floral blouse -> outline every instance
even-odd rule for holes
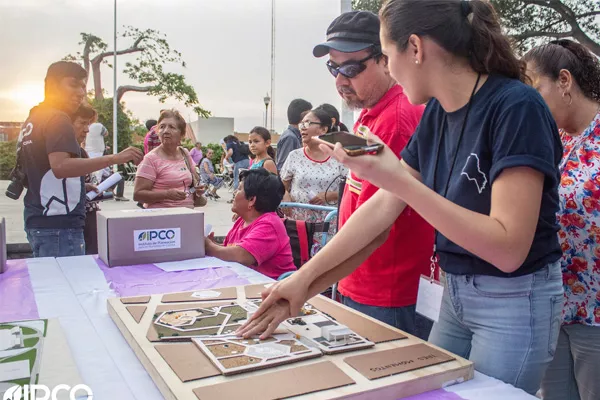
[[[564,324],[581,324],[595,326],[600,326],[600,113],[598,113],[587,129],[580,136],[571,136],[561,133],[564,148],[561,166],[561,183],[559,187],[560,201],[560,210],[558,216],[560,227],[559,236],[563,253],[561,262],[565,295],[563,312]]]
[[[308,204],[317,194],[328,191],[337,193],[340,180],[344,178],[348,173],[348,169],[332,157],[324,161],[316,161],[310,158],[306,153],[305,149],[301,148],[293,151],[289,154],[280,173],[281,181],[291,181],[290,194],[294,202]],[[295,208],[290,209],[290,217],[294,220],[302,220],[310,222],[323,222],[327,216],[328,212],[317,211]],[[329,233],[330,237],[335,233],[336,221],[331,222]]]

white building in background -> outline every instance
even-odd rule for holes
[[[204,145],[211,143],[217,144],[226,136],[234,134],[234,118],[224,117],[211,117],[207,118],[201,118],[196,121],[188,123],[193,131],[197,141],[199,141]]]

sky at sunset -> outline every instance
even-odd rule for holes
[[[124,24],[142,29],[151,28],[165,33],[171,46],[183,53],[188,68],[173,65],[167,66],[165,70],[184,74],[196,90],[202,106],[218,117],[235,117],[235,130],[247,133],[254,125],[264,125],[264,95],[270,90],[271,0],[118,0],[118,26],[122,33]],[[113,0],[0,0],[0,34],[2,38],[0,69],[0,121],[24,121],[29,109],[43,99],[43,78],[49,64],[79,50],[80,32],[88,32],[104,38],[112,51]],[[305,98],[315,105],[325,102],[340,106],[333,79],[325,67],[326,58],[316,59],[312,56],[312,46],[324,40],[327,26],[340,12],[340,0],[276,0],[276,56],[275,129],[280,132],[287,126],[286,110],[289,101],[297,97]],[[171,100],[162,105],[154,98],[141,93],[127,93],[123,100],[136,117],[143,121],[149,118],[156,118],[160,108],[175,107],[191,120],[197,119],[190,110]],[[112,96],[112,70],[103,66],[103,85]],[[119,75],[119,84],[131,84],[124,75]],[[123,48],[131,43],[120,39]],[[128,58],[120,57],[121,64]]]

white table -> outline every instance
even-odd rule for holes
[[[161,400],[162,396],[108,314],[106,303],[107,298],[116,297],[116,293],[110,289],[102,272],[92,256],[53,259],[49,258],[31,259],[27,261],[30,278],[40,318],[58,318],[61,324],[84,383],[92,388],[95,400],[118,400],[122,399]],[[534,400],[535,398],[511,386],[476,372],[474,380],[445,388],[448,396],[427,397],[428,399],[503,400]],[[268,282],[272,280],[251,269],[240,266],[235,269],[251,283]],[[0,300],[2,296],[2,282],[0,274]],[[460,397],[451,397],[451,392]]]

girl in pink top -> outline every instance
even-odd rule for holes
[[[232,209],[239,217],[228,234],[223,246],[216,243],[210,238],[205,239],[206,254],[227,261],[238,262],[274,279],[287,272],[296,270],[293,260],[289,237],[282,221],[275,213],[284,195],[284,187],[280,179],[263,168],[243,171],[240,177],[242,181],[234,197]]]
[[[194,207],[194,196],[202,196],[203,192],[200,187],[192,189],[193,182],[192,173],[186,164],[184,154],[187,158],[194,174],[195,172],[195,165],[187,150],[181,151],[180,142],[186,127],[185,121],[177,111],[166,110],[161,113],[157,126],[161,142],[161,145],[146,155],[138,168],[134,190],[134,201],[143,202],[146,208]]]

